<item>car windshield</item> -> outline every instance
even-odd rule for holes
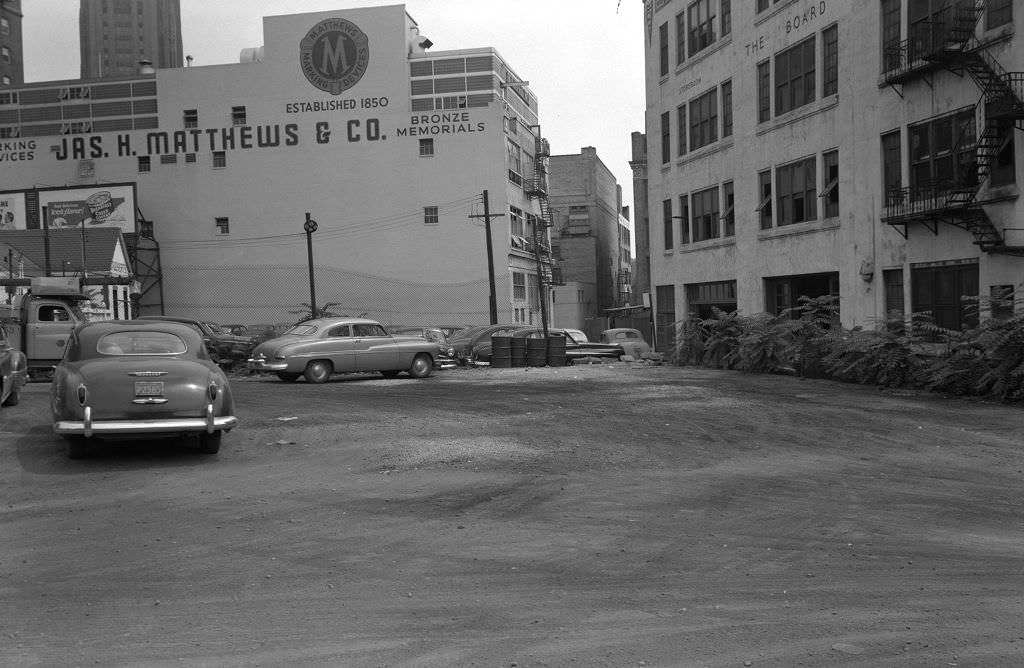
[[[298,336],[309,336],[317,332],[317,327],[312,325],[296,325],[287,330],[284,334]]]
[[[212,333],[222,334],[226,333],[220,325],[214,323],[207,322],[203,323],[209,328]]]
[[[149,355],[175,355],[184,353],[187,349],[186,342],[174,333],[154,331],[127,331],[106,334],[97,341],[97,352],[103,355],[114,356]]]

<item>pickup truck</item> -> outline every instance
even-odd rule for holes
[[[49,377],[53,368],[62,358],[65,345],[74,326],[86,319],[78,305],[90,299],[66,280],[38,278],[33,280],[28,292],[21,296],[17,304],[0,306],[0,323],[6,330],[7,345],[12,349],[21,351],[27,359],[27,373],[30,378]]]

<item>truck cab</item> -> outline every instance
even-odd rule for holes
[[[65,346],[74,326],[87,319],[78,306],[89,299],[71,280],[51,278],[45,279],[40,277],[33,280],[28,292],[22,296],[16,307],[8,310],[4,319],[12,347],[21,350],[27,356],[29,377],[48,376],[54,366],[62,358]]]

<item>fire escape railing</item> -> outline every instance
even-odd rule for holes
[[[966,73],[981,90],[981,114],[985,121],[982,133],[974,141],[974,129],[969,133],[964,128],[951,153],[953,157],[973,153],[974,161],[958,164],[956,178],[917,183],[910,187],[891,189],[885,193],[885,208],[881,221],[893,225],[903,225],[905,236],[907,224],[913,222],[931,224],[946,222],[969,231],[982,251],[1024,256],[1024,243],[1008,245],[1003,235],[988,216],[978,199],[978,194],[989,178],[1003,142],[1004,122],[1010,120],[1017,129],[1024,129],[1024,72],[1007,72],[975,37],[977,26],[985,10],[984,1],[977,1],[953,8],[952,20],[925,22],[915,25],[913,38],[886,47],[884,55],[883,83],[894,85],[903,83],[937,68],[943,68],[958,74]]]

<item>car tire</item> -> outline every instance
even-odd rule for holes
[[[410,376],[414,378],[425,378],[431,375],[433,368],[433,363],[429,355],[425,354],[418,354],[414,359],[408,371]]]
[[[386,370],[379,372],[386,378],[393,378],[397,377],[400,372],[396,370]]]
[[[302,374],[298,373],[290,372],[280,372],[276,374],[279,379],[287,383],[296,382]]]
[[[6,407],[14,406],[18,404],[20,400],[20,390],[9,395],[2,405]]]
[[[329,361],[321,360],[315,360],[308,364],[303,374],[307,382],[318,384],[326,382],[332,373],[332,366]]]
[[[203,433],[198,436],[198,448],[200,453],[207,454],[217,454],[220,450],[223,432],[219,430],[211,433]]]
[[[89,453],[89,442],[87,438],[83,436],[68,436],[66,439],[68,458],[74,460],[79,460],[85,458]]]

